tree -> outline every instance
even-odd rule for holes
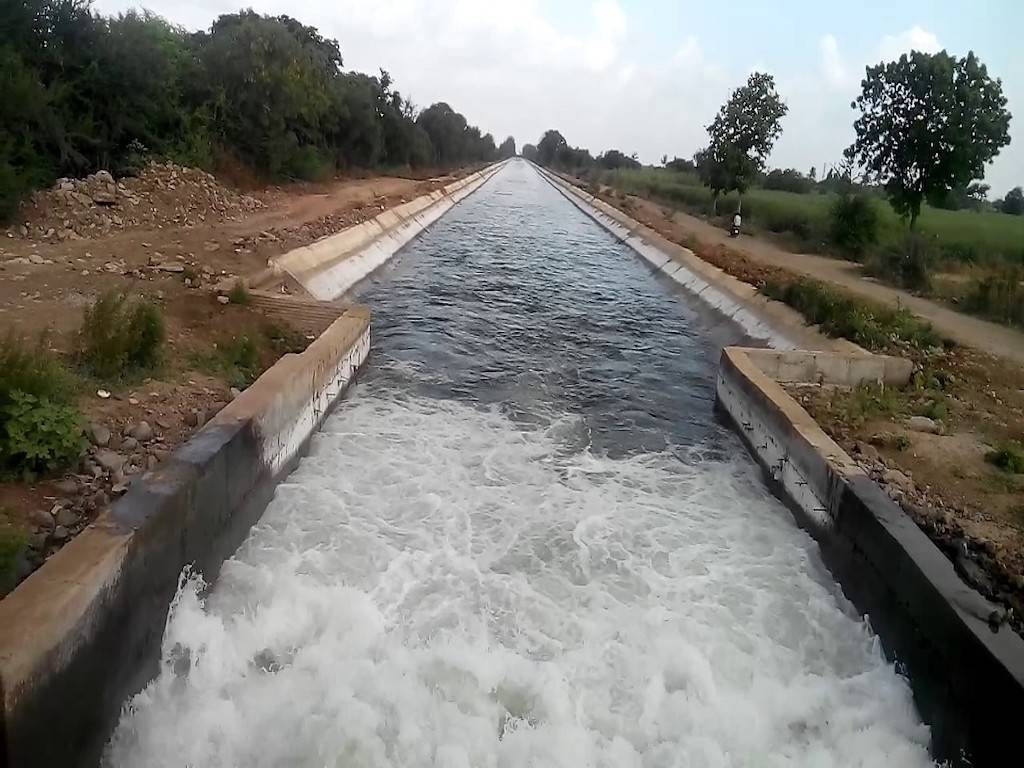
[[[950,192],[984,176],[984,168],[1009,141],[1008,129],[1010,118],[1000,80],[989,78],[986,67],[971,52],[961,60],[944,52],[928,54],[915,51],[895,61],[867,67],[861,94],[851,106],[862,113],[854,124],[856,138],[846,155],[863,166],[871,179],[883,184],[892,207],[915,229],[923,201],[939,201]]]
[[[499,146],[497,150],[498,159],[504,159],[516,156],[516,147],[514,138],[512,136],[508,136]]]
[[[639,168],[640,164],[635,158],[635,156],[627,156],[621,151],[612,149],[608,150],[597,157],[595,161],[598,166],[608,169],[631,168]]]
[[[532,144],[525,144],[522,149],[522,156],[528,160],[535,163],[539,162],[539,152],[536,146]]]
[[[1018,186],[1007,192],[998,208],[1004,213],[1014,215],[1024,215],[1024,189]]]
[[[673,159],[663,164],[668,169],[679,172],[694,172],[696,168],[695,162],[690,160],[677,157],[674,157]]]
[[[701,181],[713,191],[713,208],[717,213],[717,199],[720,194],[735,190],[741,195],[763,170],[768,156],[781,131],[781,119],[788,113],[788,108],[776,91],[773,76],[755,72],[748,79],[746,84],[735,90],[708,128],[711,143],[695,157]]]
[[[546,131],[537,146],[537,162],[542,165],[547,166],[552,166],[558,158],[559,154],[564,152],[568,145],[565,139],[559,131],[551,129]]]

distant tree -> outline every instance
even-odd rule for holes
[[[856,138],[846,155],[863,166],[871,179],[883,184],[892,207],[915,229],[923,201],[940,202],[950,192],[984,176],[984,167],[1009,141],[1008,129],[1010,118],[1000,80],[989,78],[986,67],[971,53],[959,59],[944,52],[928,54],[915,51],[894,62],[867,67],[861,94],[851,106],[862,113],[854,124]]]
[[[497,154],[499,159],[504,159],[516,156],[516,147],[514,138],[512,136],[508,136],[498,147]]]
[[[808,178],[813,182],[817,182],[817,171],[816,167],[812,166],[809,171]]]
[[[536,146],[532,144],[525,144],[522,149],[522,156],[526,159],[532,162],[539,162],[539,152]]]
[[[664,163],[665,167],[671,170],[679,172],[694,172],[696,169],[696,164],[691,160],[675,157],[670,161]]]
[[[717,212],[718,195],[735,190],[741,195],[762,171],[775,141],[781,133],[781,119],[786,115],[788,108],[776,91],[773,76],[754,72],[748,79],[746,84],[735,90],[709,127],[710,145],[698,154],[697,169],[703,183],[711,189],[713,196],[713,209]]]
[[[661,158],[660,163],[663,167],[668,165],[668,158],[667,154],[663,154]]]
[[[1024,190],[1019,185],[1010,190],[1005,196],[998,207],[1004,213],[1014,215],[1024,215]]]
[[[813,180],[805,176],[795,169],[774,169],[765,176],[762,182],[763,188],[802,194],[809,193],[813,186]]]
[[[537,160],[541,165],[550,166],[554,164],[559,158],[560,153],[564,153],[568,146],[566,140],[559,131],[551,129],[546,131],[537,146],[538,155]]]
[[[595,160],[596,165],[602,168],[610,169],[629,168],[640,168],[640,163],[634,156],[627,156],[621,151],[612,149],[605,152],[598,156]]]

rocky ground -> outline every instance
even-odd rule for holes
[[[102,171],[82,180],[60,180],[54,188],[34,194],[0,240],[0,335],[11,332],[33,338],[46,331],[49,345],[71,365],[83,309],[109,289],[150,300],[162,308],[168,332],[163,365],[148,378],[113,385],[81,377],[80,403],[89,444],[79,465],[68,472],[30,482],[0,481],[0,508],[4,522],[27,531],[30,545],[22,564],[22,577],[42,563],[94,519],[146,469],[157,465],[235,395],[231,372],[210,364],[222,349],[243,337],[258,340],[259,370],[270,366],[281,353],[302,348],[309,330],[284,327],[252,305],[229,303],[225,291],[240,278],[263,270],[269,258],[359,222],[453,180],[457,175],[422,180],[392,177],[373,177],[267,189],[243,195],[200,171],[163,163],[146,168],[136,178],[116,179]]]

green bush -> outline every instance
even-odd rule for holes
[[[251,385],[263,371],[261,349],[257,341],[246,334],[235,337],[223,339],[209,352],[197,354],[193,361],[199,368],[215,375],[223,376],[229,385],[242,390]]]
[[[873,254],[866,262],[866,270],[868,274],[875,276],[901,287],[920,292],[929,292],[932,286],[932,274],[936,266],[936,259],[930,241],[924,237],[915,233],[909,233],[900,244],[886,248]]]
[[[54,469],[77,458],[81,448],[80,415],[74,401],[74,380],[49,350],[42,336],[34,346],[17,337],[9,334],[0,344],[0,474],[26,474]]]
[[[1003,323],[1024,325],[1024,269],[1014,266],[1004,268],[973,282],[967,296],[966,307],[969,311],[985,316]]]
[[[72,405],[55,403],[50,400],[21,392],[14,392],[9,403],[0,409],[2,420],[2,432],[0,436],[0,461],[6,467],[16,467],[22,471],[30,473],[50,471],[71,463],[80,455],[83,445],[79,411]]]
[[[106,380],[119,380],[133,373],[153,369],[160,363],[165,337],[165,327],[162,313],[158,307],[144,300],[129,301],[125,295],[109,291],[86,310],[80,335],[81,345],[80,357],[87,370],[93,375]]]
[[[986,460],[995,466],[1004,471],[1017,474],[1024,473],[1024,446],[1015,442],[1010,442],[986,454]]]
[[[846,338],[868,349],[881,352],[905,345],[920,349],[937,346],[941,341],[930,325],[919,320],[904,308],[893,309],[858,299],[817,281],[803,278],[792,281],[770,281],[761,289],[766,295],[794,307],[811,323],[819,325],[822,331],[830,336]]]
[[[248,305],[251,301],[251,297],[243,281],[238,279],[227,294],[231,304]]]
[[[829,214],[829,240],[848,256],[859,259],[869,248],[878,242],[879,226],[878,213],[870,198],[864,194],[846,193],[838,196],[832,204]]]

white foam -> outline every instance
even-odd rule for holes
[[[882,658],[873,635],[849,611],[818,559],[813,543],[765,492],[749,462],[714,463],[695,453],[684,462],[668,454],[615,459],[567,450],[561,438],[575,426],[568,416],[545,429],[525,430],[504,417],[456,403],[389,394],[378,388],[376,396],[358,391],[328,423],[204,602],[189,582],[168,618],[162,675],[132,701],[114,735],[106,761],[118,766],[695,766],[927,766],[927,731],[918,721],[907,685]]]

